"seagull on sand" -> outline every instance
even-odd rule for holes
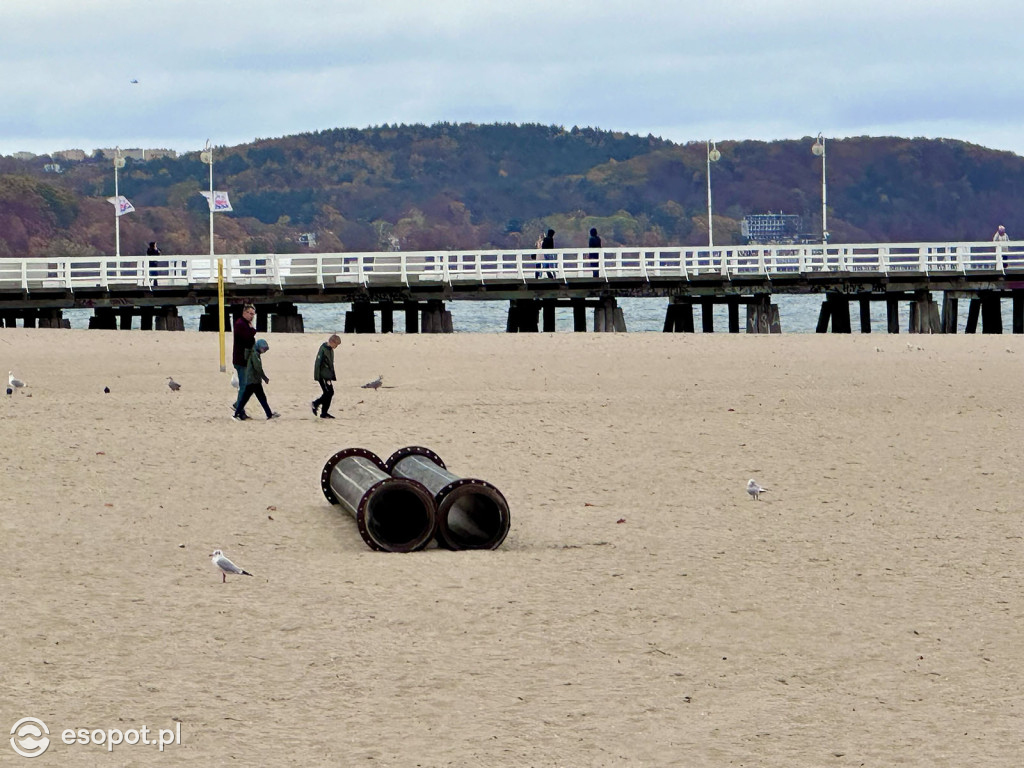
[[[374,391],[379,390],[383,383],[383,374],[379,374],[378,378],[361,386],[361,388],[373,389]]]
[[[760,493],[768,491],[769,489],[760,486],[754,479],[750,479],[747,484],[746,489],[753,500],[759,500]]]
[[[175,381],[174,381],[172,377],[168,377],[168,386],[172,391],[176,392],[181,389],[181,385]]]
[[[216,549],[210,556],[213,565],[221,570],[222,574],[222,583],[226,583],[226,574],[252,576],[252,574],[239,567],[224,555],[220,549]]]
[[[21,380],[17,378],[13,375],[13,372],[9,371],[9,387],[16,390],[24,387],[25,383]]]

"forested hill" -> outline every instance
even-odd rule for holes
[[[214,149],[214,188],[229,191],[234,212],[216,215],[218,253],[296,252],[308,249],[298,241],[304,233],[316,234],[315,251],[460,249],[529,247],[549,227],[557,230],[557,245],[585,245],[589,227],[598,227],[606,245],[702,244],[707,240],[706,146],[703,141],[685,144],[601,130],[532,125],[439,124],[331,130]],[[1006,225],[1011,237],[1024,237],[1024,157],[957,141],[866,137],[827,141],[828,222],[832,243],[988,240],[999,223]],[[114,250],[113,167],[110,158],[95,153],[83,162],[59,161],[61,173],[44,170],[51,158],[0,158],[0,256],[113,254]],[[806,232],[820,231],[821,158],[812,155],[810,137],[796,141],[719,141],[720,159],[711,168],[716,244],[742,243],[740,221],[747,214],[774,212],[801,214]],[[179,157],[127,162],[119,174],[119,190],[137,209],[121,219],[121,253],[143,253],[149,240],[158,240],[164,253],[208,253],[208,205],[199,192],[208,188],[208,169],[196,152]]]

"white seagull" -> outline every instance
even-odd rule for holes
[[[25,383],[21,380],[14,377],[13,372],[9,371],[9,386],[13,389],[19,389],[24,387]]]
[[[760,493],[768,491],[769,489],[760,486],[754,479],[750,479],[747,484],[746,489],[753,500],[759,500]]]
[[[216,549],[210,556],[213,565],[221,570],[222,574],[222,583],[226,581],[226,574],[253,576],[252,574],[239,567],[224,555],[220,549]]]
[[[176,392],[181,389],[181,385],[175,381],[174,381],[172,377],[168,377],[168,386],[172,391]]]
[[[361,388],[365,388],[372,389],[376,391],[382,386],[383,380],[383,374],[380,374],[376,380],[367,383],[361,386]]]

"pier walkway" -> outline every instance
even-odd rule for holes
[[[217,329],[218,261],[223,264],[225,303],[238,309],[243,302],[263,307],[275,331],[302,331],[296,304],[352,303],[346,319],[346,331],[376,332],[378,312],[381,332],[394,331],[393,311],[405,312],[407,333],[451,331],[446,301],[509,301],[508,331],[554,330],[555,307],[573,307],[575,330],[587,330],[586,310],[593,310],[594,331],[626,330],[615,298],[627,296],[667,297],[665,331],[694,331],[694,307],[702,311],[701,330],[712,331],[711,309],[716,303],[729,305],[729,332],[740,331],[739,306],[747,306],[746,332],[778,332],[781,323],[771,297],[776,294],[822,294],[818,331],[851,332],[850,303],[860,305],[860,330],[869,331],[871,302],[886,302],[889,332],[898,332],[897,307],[902,300],[911,303],[909,332],[956,332],[956,301],[970,300],[967,331],[974,332],[980,319],[982,332],[1002,332],[1001,299],[1012,300],[1012,332],[1024,334],[1024,242],[931,243],[690,247],[578,249],[289,254],[164,255],[154,262],[139,256],[0,259],[0,324],[59,328],[63,308],[92,308],[94,328],[131,328],[135,316],[143,328],[178,329],[177,306],[202,305],[207,308],[200,330]],[[942,294],[941,308],[933,299],[933,292]]]

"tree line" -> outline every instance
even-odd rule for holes
[[[585,245],[590,227],[598,228],[606,245],[693,245],[707,242],[707,149],[704,141],[685,143],[597,129],[538,125],[438,123],[320,131],[214,149],[214,187],[229,191],[234,212],[216,215],[216,251],[223,253],[473,249],[533,247],[540,232],[555,228],[559,246]],[[832,243],[989,240],[998,223],[1024,238],[1024,157],[959,141],[889,137],[859,137],[827,141],[828,227]],[[0,256],[94,256],[114,253],[113,168],[110,159],[96,153],[81,161],[61,161],[62,173],[47,172],[48,156],[27,160],[0,156]],[[812,137],[794,141],[718,141],[721,158],[711,166],[715,244],[742,244],[741,221],[745,215],[772,212],[802,215],[807,232],[821,231],[821,158],[811,154]],[[148,241],[158,240],[164,253],[208,253],[208,207],[200,192],[208,187],[208,169],[197,153],[127,162],[119,174],[119,192],[130,199],[136,211],[120,218],[122,253],[143,252]],[[315,247],[299,242],[303,233],[315,233]]]

